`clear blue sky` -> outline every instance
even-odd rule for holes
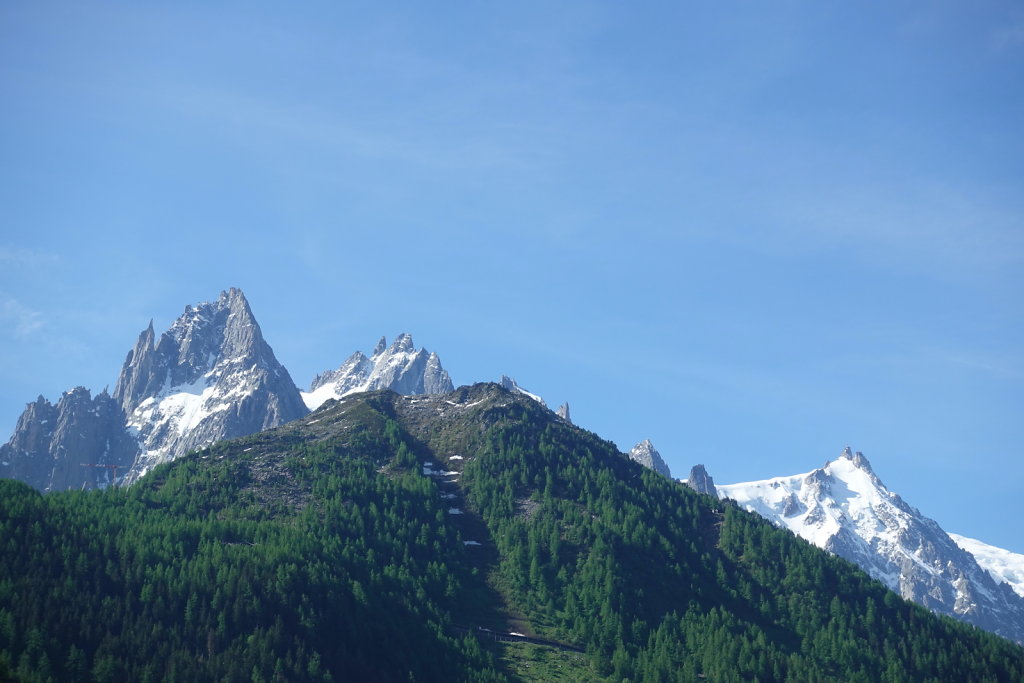
[[[867,454],[884,482],[948,529],[1024,553],[1024,39],[1024,7],[1014,2],[843,3],[839,2],[623,3],[365,3],[286,6],[279,3],[96,3],[75,1],[0,5],[0,430],[6,439],[25,403],[81,384],[98,391],[115,381],[125,355],[151,317],[161,331],[189,304],[212,299],[230,285],[243,288],[276,354],[300,385],[380,337],[410,331],[417,343],[438,352],[457,385],[511,375],[554,405],[569,400],[575,421],[626,448],[650,437],[679,477],[701,461],[720,484],[809,471],[849,444]]]

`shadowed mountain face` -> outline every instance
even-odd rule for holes
[[[73,679],[82,672],[117,681],[166,676],[182,680],[516,680],[671,681],[714,680],[1022,680],[1024,652],[1006,640],[945,619],[900,599],[857,568],[730,504],[703,496],[630,460],[611,443],[566,422],[529,397],[489,384],[462,388],[441,396],[366,392],[327,402],[315,413],[270,430],[210,447],[153,469],[132,487],[44,497],[15,482],[0,482],[0,525],[8,542],[0,577],[0,661],[18,662],[26,678]],[[8,637],[12,633],[34,633],[32,639]]]
[[[105,392],[93,398],[87,389],[78,387],[64,393],[55,407],[41,396],[26,407],[9,442],[0,447],[0,477],[18,479],[44,491],[105,485],[128,471],[139,448],[126,430],[124,414],[117,402]]]
[[[699,464],[692,467],[689,477],[682,482],[697,492],[717,498],[718,496],[712,476],[706,470],[703,464]]]

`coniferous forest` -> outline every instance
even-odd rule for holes
[[[441,397],[402,397],[387,391],[350,397],[284,427],[212,447],[156,469],[132,487],[42,495],[22,483],[0,480],[0,679],[32,681],[424,681],[581,680],[610,681],[1024,681],[1024,650],[1013,643],[909,604],[851,565],[729,504],[701,496],[626,459],[609,442],[560,420],[539,404],[493,385],[475,385]],[[494,633],[521,633],[533,640],[494,641]]]

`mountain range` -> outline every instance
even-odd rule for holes
[[[8,444],[0,446],[0,477],[14,478],[46,491],[134,482],[153,467],[221,440],[251,434],[300,418],[329,399],[371,389],[390,389],[403,393],[444,393],[454,388],[437,355],[414,347],[410,334],[399,335],[389,347],[382,336],[370,358],[356,351],[337,369],[319,374],[305,393],[300,391],[268,345],[242,291],[231,287],[215,301],[189,306],[158,339],[150,322],[127,355],[111,396],[105,390],[94,398],[83,386],[65,392],[55,406],[41,396],[26,407]]]
[[[410,335],[401,333],[390,345],[382,336],[369,356],[357,350],[336,369],[317,374],[306,391],[300,391],[265,339],[241,290],[231,288],[214,301],[186,307],[181,316],[157,338],[151,321],[126,357],[112,395],[105,390],[94,397],[83,386],[68,390],[54,405],[41,396],[26,407],[9,442],[0,447],[0,477],[18,479],[42,491],[104,487],[112,483],[134,483],[157,466],[226,439],[245,436],[286,424],[353,394],[387,389],[403,395],[449,394],[455,389],[437,354],[416,348]],[[905,598],[1020,642],[1024,642],[1024,598],[1014,592],[1024,593],[1024,557],[969,539],[948,534],[883,486],[863,456],[848,449],[835,461],[808,474],[718,487],[701,464],[682,482],[702,494],[730,499],[819,546],[854,563]],[[638,444],[625,456],[670,479],[669,467],[648,439]],[[500,387],[547,410],[543,398],[522,388],[511,377],[501,376]],[[571,425],[567,403],[551,416]]]
[[[1023,680],[1024,650],[1011,642],[905,601],[847,561],[828,554],[727,500],[712,499],[635,463],[615,445],[560,418],[533,399],[495,384],[476,384],[441,395],[403,396],[387,390],[357,393],[326,402],[314,413],[245,438],[227,440],[154,467],[131,486],[43,495],[21,482],[0,480],[0,680],[119,681],[123,680],[466,681],[792,681]]]

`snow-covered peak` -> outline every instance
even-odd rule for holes
[[[1024,597],[1024,555],[990,545],[978,540],[956,534],[950,533],[949,535],[957,545],[973,555],[980,566],[984,569],[998,582],[1007,583],[1019,596]]]
[[[398,336],[391,345],[387,346],[385,337],[380,337],[370,358],[359,351],[354,352],[338,369],[321,373],[313,381],[308,392],[303,392],[302,399],[309,410],[315,410],[328,400],[337,399],[352,393],[384,389],[389,389],[401,394],[430,394],[451,392],[454,387],[437,354],[426,350],[415,348],[411,335],[404,333]]]
[[[951,615],[1019,641],[1024,641],[1024,602],[1007,587],[1001,587],[933,521],[910,506],[881,482],[863,455],[846,448],[838,459],[808,473],[716,487],[721,498],[729,498],[813,543],[861,566],[865,571],[905,597],[941,613]]]
[[[857,468],[873,474],[873,471],[867,458],[859,451],[854,452],[850,446],[846,446],[841,453],[839,458],[847,460]]]
[[[821,547],[825,547],[844,525],[856,521],[861,530],[872,535],[889,527],[879,517],[898,526],[899,519],[893,513],[905,516],[913,513],[898,497],[887,489],[871,470],[860,467],[853,453],[848,447],[836,460],[827,461],[824,467],[806,473],[751,482],[716,487],[720,497],[733,499],[742,506],[757,512]]]
[[[671,478],[670,470],[658,451],[654,447],[649,439],[646,439],[634,446],[628,454],[630,459],[666,477]]]
[[[127,356],[113,395],[129,415],[145,400],[163,394],[174,393],[175,387],[196,385],[203,378],[211,379],[211,373],[220,375],[254,367],[286,372],[277,362],[258,325],[241,290],[232,287],[215,301],[186,306],[184,311],[157,340],[151,321]]]
[[[221,439],[248,434],[301,416],[307,412],[286,369],[278,363],[270,346],[266,342],[243,293],[235,287],[221,293],[216,301],[190,305],[156,341],[151,321],[127,356],[113,394],[125,413],[127,427],[139,442],[141,453],[128,482],[155,464]]]

